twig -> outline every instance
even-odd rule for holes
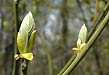
[[[53,71],[52,60],[50,53],[47,46],[45,42],[46,42],[44,38],[43,39],[43,35],[44,34],[40,33],[40,36],[42,40],[44,43],[41,45],[44,47],[46,54],[48,62],[49,74],[49,75],[53,75]]]
[[[58,74],[58,75],[62,75],[64,72],[70,65],[73,61],[77,55],[78,54],[74,54],[70,59],[68,63],[67,61],[67,63]]]
[[[86,40],[89,40],[95,30],[97,26],[104,17],[109,9],[109,2],[108,2],[104,9],[103,10],[103,11],[100,16],[99,15],[97,20],[95,20],[95,22],[93,24],[91,29],[88,34],[88,39]]]
[[[25,68],[26,69],[22,70],[23,74],[23,75],[27,75],[28,66],[29,62],[28,60],[24,59],[26,66],[26,68],[25,65],[22,64],[22,69],[23,67],[24,66],[25,67]]]
[[[89,33],[88,34],[88,39],[86,40],[91,39],[89,38],[93,35],[92,34],[95,30],[97,26],[102,19],[103,17],[106,13],[109,8],[109,1],[106,6],[100,16],[94,23]],[[61,70],[58,75],[62,75],[62,71],[63,72],[68,68],[71,63],[71,59],[73,63],[74,57],[73,59],[73,55],[68,62],[64,67],[65,68]],[[68,63],[69,63],[69,64],[68,65]]]
[[[99,62],[100,58],[99,53],[97,53],[96,45],[96,43],[93,51],[93,53],[95,60],[96,64],[99,75],[103,75],[103,70],[102,72],[100,61]],[[96,2],[95,6],[95,10],[94,21],[95,21],[97,17],[98,5],[98,0],[94,1]],[[106,8],[106,10],[107,10],[107,9]],[[103,18],[103,17],[102,16],[102,18]],[[95,51],[95,49],[96,49],[96,50]]]
[[[49,75],[53,75],[53,70],[51,57],[50,53],[46,50],[47,57],[48,59],[48,63],[49,71]]]
[[[98,28],[92,36],[86,45],[81,52],[75,59],[72,63],[66,70],[62,75],[67,75],[76,67],[86,54],[89,50],[90,48],[96,40],[103,30],[109,20],[109,10],[106,16]]]
[[[17,51],[17,44],[16,46],[17,42],[16,43],[17,38],[16,40],[18,28],[19,22],[19,16],[18,11],[19,11],[18,7],[19,3],[19,0],[14,0],[14,10],[15,22],[14,27],[15,31],[14,35],[15,33],[15,38],[14,39],[15,43],[15,47],[14,54],[15,55]],[[19,62],[19,64],[20,64],[19,60],[17,63],[15,59],[14,58],[14,62],[12,75],[19,75],[19,71],[18,73],[20,66],[17,66]],[[16,70],[16,65],[17,67],[18,70]]]

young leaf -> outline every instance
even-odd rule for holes
[[[87,38],[87,29],[85,25],[84,23],[80,30],[78,37],[81,41],[83,43],[85,43]]]
[[[32,47],[35,41],[35,36],[36,30],[34,30],[31,35],[28,43],[28,49],[30,50]]]
[[[27,50],[28,42],[28,40],[30,36],[31,35],[33,30],[34,30],[35,24],[33,17],[31,12],[29,12],[24,18],[21,25],[19,32],[21,35],[23,40],[24,52],[28,52],[25,50]]]
[[[23,50],[24,50],[23,41],[21,34],[18,32],[17,39],[17,46],[19,50],[20,53],[24,53]]]
[[[33,58],[33,54],[31,53],[24,53],[26,54],[21,54],[20,57],[23,58],[27,59],[28,60],[32,60]]]

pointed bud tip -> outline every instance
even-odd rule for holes
[[[30,12],[29,10],[28,14],[32,14],[31,10]]]
[[[81,26],[84,28],[86,28],[86,25],[84,24]]]
[[[85,26],[85,24],[82,25]]]
[[[32,31],[35,33],[38,31],[36,30]]]

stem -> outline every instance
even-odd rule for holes
[[[46,51],[48,62],[49,71],[49,75],[53,75],[53,71],[52,66],[51,56],[48,50],[46,50]]]
[[[14,10],[15,22],[14,27],[15,31],[14,35],[15,33],[15,38],[14,39],[15,43],[15,47],[14,54],[15,55],[17,51],[17,41],[16,36],[17,38],[17,34],[18,28],[17,30],[19,23],[19,19],[18,10],[19,0],[14,0]],[[19,70],[19,68],[16,63],[17,63],[15,59],[14,58],[14,62],[12,75],[19,75],[18,71],[17,73],[16,70],[16,65],[18,70]]]
[[[67,68],[68,68],[75,58],[76,58],[77,54],[74,54],[71,58],[67,63],[58,74],[58,75],[62,75]]]
[[[67,12],[68,14],[67,8],[68,8],[67,4],[67,0],[63,0],[62,5],[61,14],[63,21],[62,34],[63,39],[62,42],[66,49],[67,47],[66,42],[67,42],[66,38],[67,38],[68,31],[67,22]]]
[[[72,63],[66,70],[62,75],[67,75],[76,67],[86,54],[89,50],[90,48],[96,40],[103,30],[109,20],[109,10],[106,16],[98,28],[92,36],[86,45],[81,52],[80,54],[79,52],[79,54]]]
[[[98,5],[98,0],[95,0],[95,8],[94,19],[93,21],[95,21],[97,17]]]
[[[47,56],[48,64],[49,71],[49,75],[53,75],[53,70],[52,63],[52,59],[48,49],[46,45],[48,45],[44,42],[46,42],[43,37],[43,35],[44,34],[40,33],[41,38],[44,43],[42,43],[42,45],[44,48]]]
[[[99,75],[103,75],[103,73],[100,62],[100,58],[99,54],[97,50],[97,45],[95,43],[93,53],[95,60],[96,65],[97,67],[98,73]],[[97,17],[98,5],[98,0],[94,1],[96,2],[95,8],[95,12],[94,21],[95,21]],[[106,13],[106,12],[105,11],[105,13]],[[103,18],[103,17],[102,16],[102,18]]]
[[[87,41],[89,39],[91,39],[89,37],[91,37],[93,32],[94,32],[97,26],[104,16],[109,8],[109,2],[108,2],[100,16],[100,18],[99,16],[97,20],[96,20],[92,26],[92,27],[88,35],[88,37]],[[73,55],[68,62],[64,67],[59,73],[58,75],[62,75],[62,73],[68,68],[66,67],[70,67],[68,66],[73,62],[73,59],[74,61]],[[71,61],[72,59],[72,62]]]
[[[89,36],[88,39],[91,39],[89,38],[95,30],[97,26],[102,19],[106,12],[109,8],[109,2],[108,2],[100,16],[95,22],[92,27],[88,35]],[[68,62],[61,71],[60,71],[58,75],[62,75],[62,74],[67,68],[71,63],[71,59],[73,63],[74,57],[73,59],[73,55]]]
[[[13,75],[21,75],[21,67],[22,59],[20,59],[16,61],[15,70],[15,74]]]
[[[95,20],[95,22],[93,24],[91,29],[88,34],[88,39],[86,40],[89,40],[93,33],[96,29],[97,26],[103,18],[108,10],[109,10],[109,2],[108,2],[104,9],[103,10],[103,11],[100,16],[99,16],[97,20]]]
[[[25,63],[23,63],[27,66],[26,67],[24,66],[25,69],[23,71],[22,69],[23,75],[27,75],[28,66],[29,62],[28,60],[24,59]],[[22,67],[23,69],[23,64]]]
[[[61,15],[63,21],[62,34],[62,39],[63,37],[62,41],[62,45],[64,46],[63,50],[65,54],[66,53],[67,45],[67,40],[68,30],[67,21],[68,11],[67,7],[68,9],[67,0],[63,0],[62,2]],[[58,75],[61,75],[69,65],[69,63],[70,65],[72,60],[73,62],[73,55],[72,58],[67,64],[60,72]]]

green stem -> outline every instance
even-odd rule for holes
[[[94,23],[92,26],[92,27],[89,33],[88,34],[88,39],[86,40],[90,39],[90,38],[95,30],[97,26],[100,22],[106,13],[109,8],[109,2],[108,2],[103,11],[96,21]],[[73,61],[75,58],[75,56],[76,54],[72,56],[68,62],[64,67],[59,73],[58,75],[62,75],[62,74],[69,66]]]
[[[19,24],[19,19],[18,10],[19,0],[14,0],[14,9],[13,7],[14,11],[15,21],[14,27],[15,31],[14,35],[15,33],[15,38],[14,39],[15,43],[14,56],[16,54],[17,50],[17,38],[16,40],[17,36],[17,31],[18,29],[17,28]],[[14,62],[12,75],[19,75],[17,74],[19,73],[16,74],[16,60],[14,58]]]
[[[108,2],[104,9],[103,10],[103,11],[100,16],[99,15],[97,20],[95,20],[95,22],[93,24],[91,29],[88,34],[88,39],[86,40],[89,40],[93,33],[96,29],[97,26],[103,18],[108,10],[109,10],[109,2]]]
[[[87,42],[89,38],[90,40],[90,38],[97,27],[97,26],[102,19],[103,19],[107,12],[109,8],[109,1],[107,4],[104,8],[104,9],[100,16],[99,15],[97,20],[96,16],[97,18],[97,12],[98,0],[96,0],[96,8],[95,15],[94,19],[95,17],[94,22],[96,23],[93,23],[91,30],[90,29],[88,37]],[[99,75],[103,75],[103,72],[100,65],[99,58],[97,51],[98,50],[93,50],[94,58],[95,56],[96,65],[98,69]],[[96,47],[95,45],[94,49]]]
[[[46,50],[46,51],[48,62],[49,74],[49,75],[53,75],[52,65],[51,56],[48,50]]]
[[[81,52],[81,53],[78,54],[78,55],[72,63],[66,70],[62,75],[67,75],[76,67],[86,54],[89,50],[90,48],[96,40],[101,33],[108,22],[109,20],[109,10],[106,16],[98,28],[92,36],[86,45]]]
[[[28,66],[29,62],[28,60],[24,59],[24,62],[21,63],[24,64],[25,66],[24,65],[24,70],[22,70],[23,74],[23,75],[27,75]],[[23,66],[22,64],[22,68],[23,68]]]
[[[53,75],[53,70],[52,63],[52,59],[50,53],[48,49],[48,47],[47,47],[45,42],[46,42],[44,38],[43,39],[43,35],[44,34],[40,33],[41,38],[44,43],[42,45],[44,48],[47,56],[48,64],[49,71],[49,75]]]
[[[15,70],[15,74],[13,75],[21,75],[21,69],[22,59],[20,59],[16,61]]]
[[[77,54],[74,54],[67,63],[58,74],[58,75],[62,75],[64,71],[68,68],[75,58],[76,58]]]

